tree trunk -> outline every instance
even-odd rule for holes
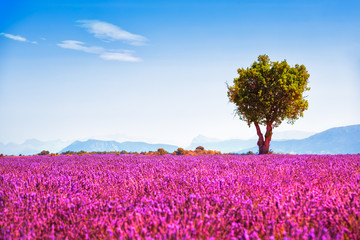
[[[254,123],[257,131],[257,134],[259,138],[257,144],[259,148],[259,154],[268,154],[269,152],[270,143],[272,135],[272,123],[268,123],[266,127],[265,140],[264,137],[258,124],[259,123]]]

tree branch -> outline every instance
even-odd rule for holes
[[[258,146],[263,145],[264,141],[264,138],[262,132],[261,134],[261,130],[258,123],[254,122],[254,124],[256,128],[258,137],[259,137],[258,144]]]
[[[271,123],[268,123],[266,127],[265,140],[266,141],[268,140],[270,143],[272,136],[272,126],[273,122],[269,122]]]

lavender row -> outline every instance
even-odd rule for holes
[[[313,155],[278,155],[246,156],[228,155],[206,156],[185,156],[85,155],[83,156],[46,156],[6,157],[0,158],[0,238],[10,239],[17,238],[31,238],[42,239],[57,238],[80,239],[200,239],[281,239],[285,238],[300,239],[360,239],[360,155],[317,156]]]

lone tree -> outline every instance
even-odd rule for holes
[[[236,105],[236,113],[240,119],[246,121],[249,127],[254,123],[258,137],[259,154],[267,154],[269,150],[272,133],[272,128],[279,126],[284,119],[287,119],[289,123],[293,124],[298,117],[303,117],[303,111],[308,108],[308,102],[302,94],[311,89],[307,87],[309,75],[305,66],[296,64],[295,67],[290,67],[286,61],[278,62],[271,62],[267,55],[260,55],[257,62],[254,62],[250,68],[241,68],[237,70],[239,77],[234,79],[233,86],[228,86],[228,96],[230,101]],[[259,125],[266,125],[265,139],[262,133]]]

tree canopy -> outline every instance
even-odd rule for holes
[[[258,144],[259,146],[259,154],[268,152],[272,133],[272,128],[280,125],[283,120],[287,119],[289,123],[293,124],[298,117],[303,117],[303,113],[308,107],[308,102],[302,94],[310,89],[307,85],[310,74],[307,71],[305,66],[296,64],[295,67],[291,67],[285,60],[281,62],[271,62],[267,55],[260,55],[257,61],[254,62],[251,67],[246,68],[241,68],[237,70],[239,77],[234,79],[234,85],[228,87],[228,96],[230,101],[236,105],[236,112],[240,119],[246,121],[249,126],[254,122],[259,138]],[[267,129],[265,136],[265,141],[258,125],[265,125]],[[268,146],[264,146],[268,142]]]

